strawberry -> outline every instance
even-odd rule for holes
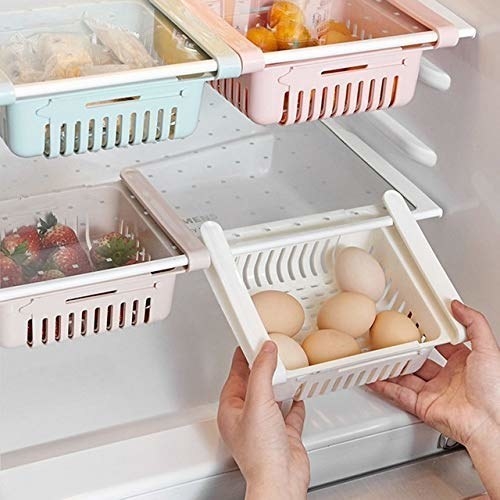
[[[116,232],[111,232],[93,241],[92,247],[90,251],[90,257],[96,268],[100,270],[114,268],[134,264],[136,263],[137,244],[135,240]]]
[[[42,271],[38,271],[36,275],[30,280],[30,283],[44,282],[50,280],[57,279],[65,277],[64,273],[57,269],[49,269],[51,270]]]
[[[39,263],[42,246],[41,240],[36,226],[23,226],[18,229],[7,234],[1,244],[1,251],[14,260],[18,265],[35,266]]]
[[[49,248],[73,245],[79,243],[76,233],[68,226],[59,223],[57,219],[53,213],[48,213],[44,219],[39,219],[38,228],[43,248]]]
[[[0,288],[5,288],[20,285],[24,283],[22,268],[12,259],[8,257],[2,253],[0,253]]]
[[[45,271],[54,270],[58,270],[66,276],[72,276],[90,272],[92,269],[87,255],[79,243],[75,245],[64,246],[57,249],[49,258],[45,266]]]

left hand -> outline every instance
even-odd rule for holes
[[[304,402],[294,402],[288,416],[284,418],[273,394],[272,379],[277,363],[277,346],[269,340],[263,346],[250,371],[241,349],[236,350],[229,376],[221,394],[218,416],[218,424],[221,435],[232,454],[247,482],[247,500],[254,499],[276,500],[280,499],[295,500],[302,500],[306,498],[310,477],[308,456],[301,439],[305,415]]]

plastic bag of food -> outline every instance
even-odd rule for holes
[[[39,36],[36,45],[36,56],[42,64],[44,68],[43,80],[49,80],[77,77],[82,75],[82,68],[93,64],[91,44],[89,38],[83,35],[71,33],[46,33]]]
[[[20,34],[16,34],[11,39],[8,44],[2,47],[0,51],[0,67],[12,82],[21,84],[35,82],[41,80],[43,76],[43,72],[37,64],[33,42]]]
[[[139,68],[151,67],[156,65],[155,61],[135,34],[132,33],[122,28],[98,21],[94,19],[87,18],[83,20],[87,26],[96,36],[103,45],[112,51],[119,61],[124,64]]]

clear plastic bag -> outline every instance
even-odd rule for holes
[[[82,71],[84,67],[93,65],[90,39],[83,35],[68,33],[47,33],[39,36],[36,46],[38,59],[44,66],[44,80],[49,80],[69,78],[82,76]]]
[[[34,81],[40,81],[43,77],[43,72],[36,63],[36,59],[35,50],[32,41],[19,34],[15,34],[12,38],[9,43],[0,49],[0,67],[14,83],[30,83]]]
[[[0,68],[12,82],[19,84],[103,74],[155,66],[156,62],[136,35],[122,28],[95,20],[85,18],[81,24],[81,32],[47,32],[35,34],[27,37],[19,33],[14,34],[7,44],[0,46]]]
[[[99,41],[106,47],[111,50],[121,63],[138,68],[143,68],[155,66],[156,62],[146,49],[139,39],[137,35],[130,32],[122,28],[118,27],[89,18],[85,18],[84,22],[87,26],[96,36]]]

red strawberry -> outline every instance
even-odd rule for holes
[[[90,257],[96,268],[100,270],[114,268],[128,265],[136,263],[137,244],[135,240],[116,232],[111,232],[93,241],[92,247],[90,251]]]
[[[22,269],[15,261],[1,253],[0,254],[0,288],[5,288],[19,285],[23,284],[23,274]]]
[[[45,270],[58,270],[66,276],[72,276],[87,273],[91,271],[91,266],[87,255],[79,243],[76,245],[66,246],[58,248],[49,258],[45,266]]]
[[[29,281],[32,283],[43,282],[55,279],[57,279],[65,277],[64,273],[57,269],[49,269],[51,270],[42,271],[38,271],[36,275]]]
[[[38,228],[43,248],[49,248],[73,245],[79,243],[76,233],[68,226],[59,223],[57,219],[53,213],[48,213],[44,219],[39,219]]]
[[[34,266],[39,262],[42,245],[36,226],[23,226],[18,229],[7,234],[0,245],[3,252],[17,263],[21,265]]]

